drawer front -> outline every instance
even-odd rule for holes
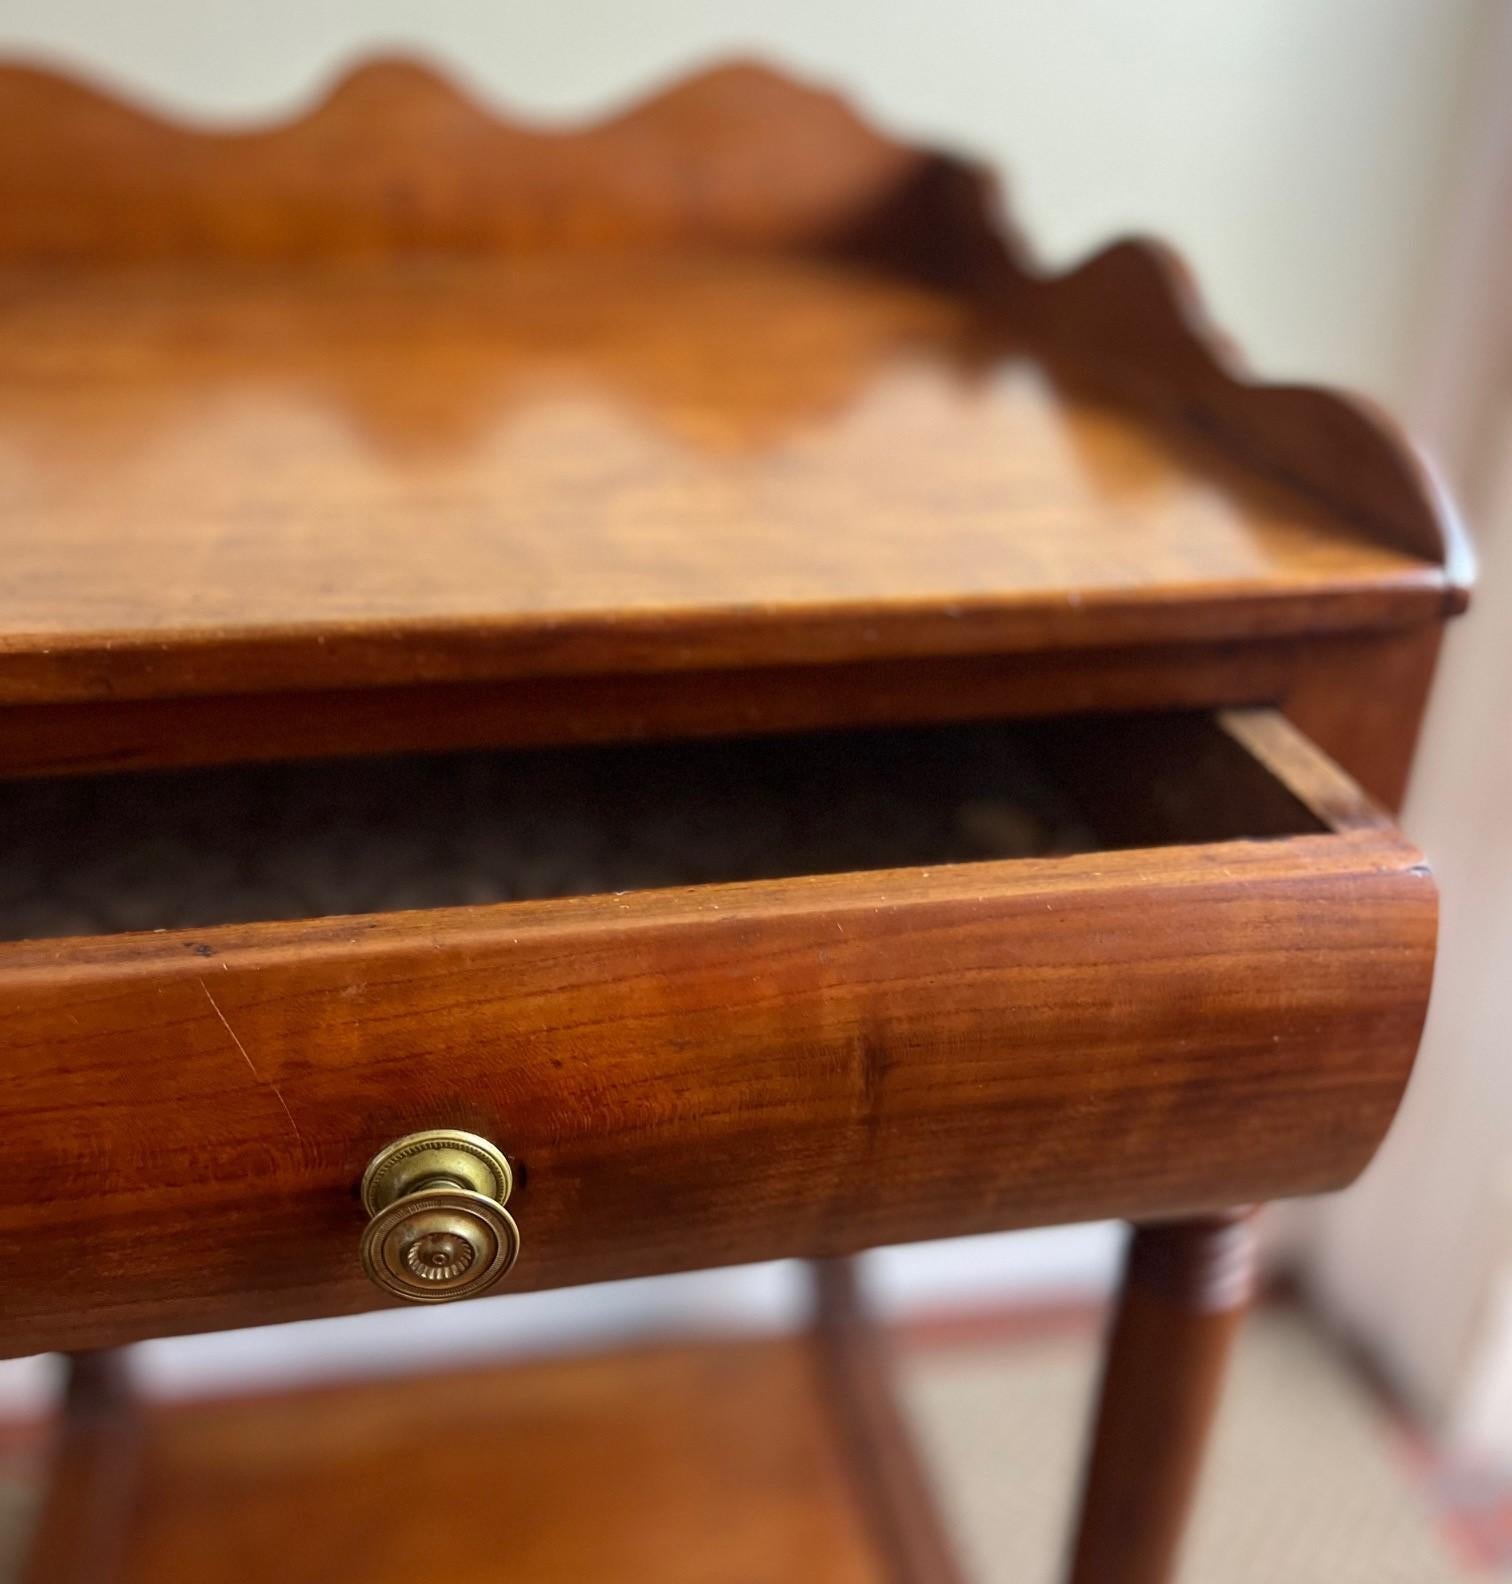
[[[12,945],[0,957],[8,1141],[2,1152],[0,1348],[15,1353],[362,1310],[387,1302],[362,1276],[358,1184],[366,1161],[391,1138],[431,1126],[463,1127],[496,1141],[514,1162],[522,1251],[508,1287],[530,1288],[1108,1215],[1153,1216],[1332,1188],[1359,1172],[1385,1131],[1408,1076],[1428,996],[1435,936],[1436,892],[1416,852],[1389,828],[1370,823],[1322,834],[465,909]]]

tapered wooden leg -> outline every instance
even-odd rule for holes
[[[847,1450],[847,1460],[893,1584],[965,1584],[945,1520],[936,1504],[931,1482],[896,1398],[884,1335],[866,1312],[851,1260],[817,1261],[811,1268],[814,1277],[816,1334],[833,1413]]]
[[[1095,1430],[1086,1468],[1069,1578],[1070,1584],[1167,1584],[1174,1576],[1178,1550],[1230,1346],[1253,1289],[1255,1258],[1250,1211],[1136,1229],[1130,1244],[1118,1306],[1106,1352]]]
[[[24,1584],[107,1584],[118,1577],[135,1494],[139,1438],[136,1406],[123,1352],[109,1350],[72,1356],[63,1420],[51,1464],[50,1480],[22,1576]]]

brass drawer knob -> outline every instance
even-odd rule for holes
[[[364,1207],[370,1218],[362,1236],[361,1253],[365,1272],[378,1287],[412,1302],[434,1303],[475,1296],[495,1283],[513,1266],[521,1242],[517,1225],[505,1206],[513,1186],[513,1172],[506,1157],[486,1139],[460,1130],[439,1129],[408,1135],[384,1147],[366,1167],[361,1188]]]

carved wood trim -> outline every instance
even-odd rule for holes
[[[227,257],[270,262],[420,249],[493,252],[535,247],[720,244],[763,246],[817,246],[857,224],[926,158],[869,130],[840,101],[753,65],[729,64],[682,81],[592,126],[549,130],[499,118],[433,69],[415,62],[387,58],[356,67],[304,113],[279,125],[231,131],[180,124],[94,87],[32,67],[0,64],[0,258],[44,263]]]
[[[1059,376],[1197,432],[1221,449],[1287,482],[1346,517],[1371,538],[1445,566],[1449,579],[1448,614],[1464,608],[1474,567],[1466,536],[1442,479],[1393,419],[1368,398],[1321,386],[1266,382],[1251,374],[1237,345],[1213,323],[1191,270],[1176,249],[1155,238],[1120,238],[1061,274],[1044,270],[1007,217],[998,181],[990,169],[940,153],[903,187],[886,223],[875,223],[865,249],[921,277],[973,293],[1006,333],[1043,357]]]
[[[385,59],[357,67],[304,115],[272,128],[231,132],[178,125],[105,91],[29,65],[0,66],[0,262],[55,265],[172,258],[282,260],[418,249],[504,251],[522,248],[691,245],[790,248],[854,256],[979,297],[985,312],[1061,374],[1199,433],[1338,511],[1367,536],[1447,567],[1446,609],[1461,608],[1470,568],[1464,540],[1442,486],[1402,433],[1368,403],[1324,388],[1256,382],[1209,320],[1180,257],[1157,241],[1122,240],[1062,275],[1043,273],[1001,217],[996,185],[985,169],[944,153],[905,146],[871,129],[837,97],[751,64],[726,65],[686,79],[595,125],[548,131],[497,118],[427,66]]]

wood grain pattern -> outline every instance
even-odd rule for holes
[[[1448,513],[1401,442],[1339,397],[1253,387],[1233,373],[1155,255],[1127,248],[1062,280],[1042,280],[993,229],[982,174],[871,133],[834,100],[750,67],[709,73],[595,130],[549,135],[499,124],[429,74],[391,64],[361,71],[307,119],[266,133],[212,134],[171,127],[80,86],[20,68],[0,69],[0,110],[13,133],[0,159],[0,481],[10,577],[0,597],[0,700],[11,703],[233,695],[577,675],[592,677],[1255,638],[1423,624],[1460,601],[1461,570],[1444,566]]]
[[[11,702],[791,664],[1337,630],[1431,619],[1445,607],[1441,569],[1361,537],[1291,493],[1155,428],[1056,390],[1022,355],[985,365],[969,307],[940,294],[799,259],[593,258],[434,262],[209,280],[178,272],[0,281],[0,479],[8,576],[0,596],[0,700]]]
[[[437,912],[10,946],[0,953],[0,1009],[15,1140],[0,1162],[0,1258],[29,1265],[28,1281],[8,1294],[0,1342],[11,1353],[358,1310],[379,1301],[356,1267],[356,1178],[381,1143],[429,1124],[459,1125],[496,1139],[523,1170],[515,1207],[526,1245],[512,1285],[534,1287],[1117,1214],[1156,1216],[1342,1186],[1366,1163],[1389,1122],[1409,1072],[1426,1004],[1435,934],[1435,890],[1416,853],[1388,831],[1346,834]],[[80,1259],[34,1267],[26,1252],[40,1245],[81,1250]]]
[[[413,751],[609,742],[902,724],[1035,718],[1102,712],[1282,703],[1340,763],[1390,806],[1399,804],[1440,630],[1436,624],[1382,634],[1367,632],[1292,639],[1151,644],[1120,648],[637,675],[617,678],[559,677],[500,683],[459,683],[11,706],[0,730],[0,776],[19,777]]]
[[[1226,789],[1239,781],[1245,810],[1249,811],[1265,793],[1256,783],[1262,780],[1293,795],[1322,825],[1334,832],[1388,829],[1390,822],[1388,812],[1289,720],[1269,709],[1238,709],[1219,712],[1220,735],[1233,744],[1236,763],[1229,762],[1220,766]],[[1253,778],[1246,785],[1245,760]],[[1180,820],[1180,828],[1190,830],[1189,821]]]
[[[1212,329],[1174,254],[1135,240],[1052,277],[1002,224],[990,178],[967,162],[881,137],[834,99],[752,67],[707,73],[597,127],[552,134],[500,123],[429,72],[391,62],[363,69],[288,126],[239,134],[186,130],[42,71],[0,69],[0,774],[497,742],[517,744],[1209,703],[1280,702],[1388,802],[1399,798],[1444,616],[1463,606],[1469,565],[1451,505],[1409,445],[1377,412],[1330,392],[1255,382]],[[476,1127],[515,1156],[526,1251],[517,1286],[543,1285],[1099,1215],[1168,1216],[1342,1184],[1370,1158],[1407,1079],[1428,994],[1435,893],[1419,858],[1344,779],[1270,715],[1230,719],[1226,742],[1170,731],[1138,798],[1102,800],[1126,837],[1203,843],[1097,856],[0,948],[0,1030],[16,1144],[0,1154],[0,1263],[27,1273],[0,1313],[0,1351],[360,1310],[378,1301],[357,1275],[355,1178],[377,1144],[428,1122]],[[203,1578],[232,1553],[241,1577],[413,1576],[435,1562],[435,1522],[378,1530],[416,1496],[412,1449],[449,1418],[439,1491],[487,1505],[492,1521],[450,1576],[494,1576],[501,1515],[521,1577],[810,1578],[876,1577],[807,1396],[814,1355],[797,1346],[547,1369],[548,1390],[467,1380],[327,1398],[314,1436],[302,1401],[159,1417],[140,1578]],[[1140,1233],[1114,1347],[1077,1578],[1164,1579],[1228,1327],[1150,1251],[1209,1249],[1201,1223]],[[831,1304],[826,1353],[847,1425],[887,1431],[869,1494],[917,1487],[841,1304]],[[86,1413],[47,1544],[94,1535],[65,1517],[123,1490]],[[917,1577],[950,1577],[941,1538],[911,1496],[890,1546]],[[677,1548],[618,1532],[669,1489]],[[611,1498],[598,1523],[575,1495],[584,1478]],[[1236,805],[1261,841],[1220,840]],[[1072,760],[1117,769],[1070,732]]]
[[[157,1407],[148,1415],[142,1462],[142,1499],[129,1531],[120,1584],[325,1584],[334,1577],[397,1584],[443,1577],[455,1584],[585,1584],[589,1581],[655,1579],[660,1584],[767,1584],[787,1578],[814,1584],[891,1584],[896,1578],[877,1548],[826,1411],[820,1362],[806,1339],[681,1345],[322,1389],[265,1398]]]
[[[1474,562],[1463,527],[1437,471],[1387,415],[1365,398],[1327,388],[1262,381],[1248,369],[1237,347],[1212,321],[1184,258],[1162,240],[1140,236],[1121,238],[1059,275],[1040,266],[1023,237],[1006,221],[998,181],[987,168],[950,155],[936,155],[869,239],[872,254],[921,278],[950,285],[985,305],[1001,322],[1023,335],[1070,383],[1097,388],[1152,418],[1201,436],[1257,469],[1287,481],[1381,540],[1446,565],[1452,605],[1463,605]]]
[[[1286,715],[1385,806],[1396,811],[1402,806],[1444,633],[1442,623],[1390,633],[1363,633],[1344,641],[1320,640],[1310,644],[1305,660],[1296,667],[1284,690]]]
[[[1041,345],[1071,369],[1210,439],[1232,455],[1332,506],[1381,541],[1448,566],[1446,611],[1462,608],[1470,570],[1467,542],[1441,482],[1401,431],[1371,402],[1318,387],[1261,383],[1250,376],[1228,342],[1209,329],[1189,272],[1176,254],[1160,243],[1141,238],[1113,245],[1063,277],[1045,279],[1026,274],[1012,288],[1023,300],[1015,311],[1034,326]]]

